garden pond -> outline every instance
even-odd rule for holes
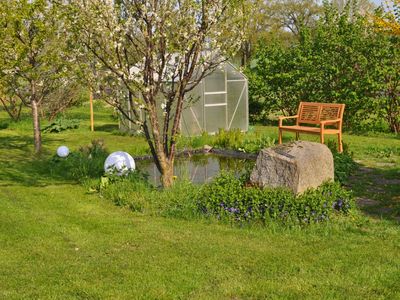
[[[248,156],[244,155],[240,157],[230,155],[210,154],[195,154],[191,155],[185,155],[176,158],[174,166],[174,173],[177,179],[185,179],[190,181],[195,184],[202,184],[208,182],[222,171],[227,171],[232,172],[238,176],[253,168],[255,164],[255,157],[250,155]],[[149,175],[149,181],[153,184],[160,185],[160,174],[153,160],[149,159],[139,159],[135,159],[137,169]]]

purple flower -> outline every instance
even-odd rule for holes
[[[340,199],[338,200],[332,204],[332,208],[336,209],[337,210],[341,210],[343,208],[343,204],[344,204],[342,199]]]
[[[233,207],[226,209],[229,211],[227,212],[234,213],[238,213],[241,211],[239,209]]]

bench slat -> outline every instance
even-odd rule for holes
[[[316,105],[314,105],[304,104],[300,106],[299,116],[298,123],[303,123],[318,124],[319,122],[319,117],[320,107]]]

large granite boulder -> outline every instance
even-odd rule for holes
[[[252,172],[250,179],[251,183],[263,187],[285,187],[290,189],[296,194],[304,192],[307,188],[316,188],[326,181],[334,180],[334,167],[333,156],[330,150],[326,145],[318,143],[301,141],[297,141],[292,143],[279,145],[271,148],[264,149],[259,153],[255,167]]]

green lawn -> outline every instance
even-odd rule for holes
[[[98,107],[96,114],[96,132],[90,134],[87,121],[82,122],[80,129],[58,134],[44,134],[44,155],[38,159],[32,155],[31,126],[28,121],[0,130],[0,299],[176,299],[257,299],[274,298],[303,299],[400,299],[400,228],[397,220],[400,190],[396,180],[400,179],[400,138],[391,135],[359,136],[345,135],[344,139],[354,153],[356,159],[363,166],[349,184],[359,197],[366,197],[376,201],[376,205],[362,208],[361,215],[340,219],[336,223],[302,228],[286,229],[274,226],[270,228],[239,228],[202,220],[191,221],[140,214],[118,207],[94,194],[90,194],[81,186],[60,177],[50,177],[42,160],[51,156],[59,145],[65,144],[74,150],[96,138],[102,138],[110,150],[124,150],[134,154],[147,153],[147,146],[143,139],[116,135],[116,121],[111,119],[109,110]],[[87,108],[83,107],[72,111],[69,116],[88,119]],[[276,138],[276,127],[256,127],[253,131],[266,133]],[[5,115],[0,114],[0,122],[5,122]]]

